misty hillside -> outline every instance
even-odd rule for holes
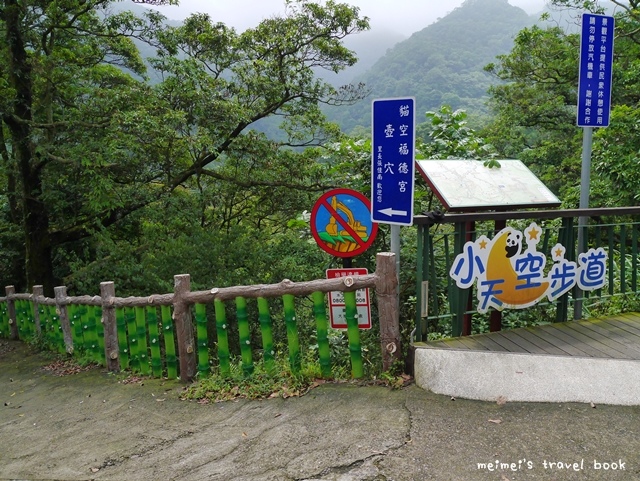
[[[484,66],[494,61],[497,55],[507,53],[512,49],[514,35],[523,28],[535,23],[536,17],[530,17],[524,10],[510,5],[507,0],[466,0],[463,4],[444,17],[391,48],[365,73],[354,78],[353,82],[364,82],[371,90],[371,95],[366,99],[350,107],[333,108],[327,112],[330,118],[338,122],[347,133],[358,125],[370,126],[371,102],[374,98],[404,97],[415,96],[418,111],[416,122],[424,121],[424,112],[437,109],[445,103],[455,109],[464,107],[471,115],[486,112],[487,89],[495,79],[483,71]]]
[[[321,70],[317,72],[319,76],[330,83],[335,86],[339,86],[354,82],[354,78],[358,78],[364,74],[390,49],[400,42],[408,38],[392,31],[375,29],[349,36],[344,39],[344,43],[346,47],[356,52],[359,61],[354,65],[336,74],[325,70]]]

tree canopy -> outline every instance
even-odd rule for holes
[[[319,145],[339,135],[339,129],[327,122],[320,110],[319,104],[348,104],[364,96],[362,87],[336,89],[315,77],[315,69],[341,70],[357,61],[353,53],[341,44],[346,36],[368,29],[368,22],[356,8],[330,0],[321,5],[308,0],[286,1],[286,15],[265,20],[255,28],[239,33],[203,14],[192,15],[179,27],[166,26],[159,12],[150,11],[142,17],[114,10],[112,0],[27,1],[5,0],[0,4],[0,56],[0,110],[2,122],[1,165],[3,226],[0,239],[7,262],[2,273],[9,283],[26,286],[42,283],[49,294],[57,281],[74,277],[97,261],[98,265],[128,244],[132,253],[143,246],[141,234],[163,225],[164,236],[179,236],[187,221],[176,213],[188,210],[199,224],[229,234],[250,217],[253,227],[276,229],[300,207],[300,197],[326,187],[325,169],[312,149],[304,151],[298,147]],[[155,48],[155,58],[146,59],[162,80],[156,85],[146,82],[145,65],[132,39],[142,40]],[[252,128],[268,116],[281,119],[284,136],[275,140]]]

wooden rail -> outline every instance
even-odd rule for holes
[[[142,308],[166,306],[172,306],[180,366],[180,378],[186,381],[192,380],[197,373],[195,340],[191,306],[241,298],[269,298],[287,295],[298,296],[307,296],[317,292],[324,293],[332,291],[352,292],[359,289],[374,288],[377,293],[383,369],[388,370],[395,361],[400,360],[401,354],[399,319],[399,307],[397,291],[398,279],[394,253],[378,253],[375,273],[332,279],[321,279],[304,282],[293,282],[286,279],[277,284],[270,284],[216,288],[205,291],[190,291],[190,274],[174,275],[174,293],[156,294],[145,297],[116,297],[114,282],[101,282],[99,296],[67,296],[66,287],[61,286],[54,288],[55,298],[48,298],[43,295],[42,286],[34,286],[31,294],[15,293],[14,286],[6,286],[6,297],[0,297],[0,302],[6,302],[9,321],[9,338],[19,340],[15,302],[20,301],[32,301],[36,334],[41,334],[39,306],[55,306],[63,335],[65,348],[68,353],[73,353],[74,347],[71,323],[69,317],[68,307],[78,305],[102,308],[102,323],[104,331],[104,349],[107,368],[111,371],[117,371],[121,369],[116,314],[116,308]]]

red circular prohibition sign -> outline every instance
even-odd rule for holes
[[[317,200],[312,209],[310,222],[312,233],[319,247],[334,256],[345,258],[354,257],[364,252],[374,243],[378,230],[378,224],[371,220],[371,204],[369,199],[361,193],[354,190],[341,188],[328,191]]]

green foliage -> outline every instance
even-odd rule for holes
[[[317,152],[298,149],[336,139],[340,131],[324,119],[319,103],[347,104],[361,98],[364,92],[356,87],[338,90],[315,76],[318,68],[337,72],[357,61],[353,53],[341,43],[346,36],[368,28],[368,19],[359,17],[358,9],[331,0],[322,5],[306,1],[288,2],[285,16],[267,19],[241,34],[198,13],[179,26],[169,26],[158,12],[148,12],[142,19],[129,12],[104,12],[110,1],[91,6],[76,0],[61,4],[33,5],[14,16],[4,9],[0,22],[11,35],[3,36],[0,47],[8,68],[0,70],[0,87],[4,100],[0,173],[2,213],[12,228],[0,233],[2,244],[17,236],[26,246],[26,274],[17,279],[8,271],[6,283],[24,287],[41,282],[50,296],[53,285],[63,278],[85,289],[100,282],[99,272],[109,272],[121,286],[136,292],[158,285],[144,267],[144,255],[158,256],[155,241],[142,238],[177,209],[180,222],[170,222],[179,234],[187,230],[204,241],[243,245],[259,230],[265,240],[287,233],[286,222],[308,207],[312,197],[326,188],[326,167],[317,162]],[[143,64],[131,38],[154,45],[157,57],[147,60],[162,81],[152,86],[143,81]],[[271,138],[255,129],[259,121],[270,117],[282,119],[282,134]],[[22,260],[8,249],[3,253],[11,266]],[[248,264],[245,259],[236,259],[236,264]],[[188,242],[185,235],[175,242]]]
[[[464,109],[479,119],[488,113],[486,107],[487,91],[492,82],[492,78],[483,71],[483,67],[498,55],[508,52],[512,45],[514,34],[522,28],[531,24],[532,20],[524,11],[501,0],[475,0],[465,2],[446,16],[394,46],[365,74],[355,78],[354,82],[364,82],[371,92],[370,98],[343,109],[331,109],[330,116],[339,123],[345,131],[350,132],[358,125],[369,126],[371,114],[370,99],[415,96],[417,112],[436,111],[442,104],[450,104],[453,110]]]
[[[299,372],[293,374],[288,362],[281,362],[277,364],[275,369],[270,370],[266,369],[263,362],[255,363],[255,371],[249,376],[243,371],[241,363],[231,363],[231,374],[227,376],[215,375],[199,380],[187,388],[183,395],[183,399],[194,399],[203,402],[219,402],[238,398],[257,399],[280,397],[284,398],[303,395],[310,389],[318,384],[318,380],[321,376],[319,364],[314,362],[304,361]]]
[[[575,105],[576,101],[578,36],[567,33],[557,27],[542,28],[535,26],[518,32],[511,54],[498,56],[498,62],[487,65],[487,70],[506,83],[495,85],[490,90],[492,107],[497,116],[482,133],[497,150],[501,158],[519,158],[553,191],[562,198],[566,188],[574,186],[579,178],[581,131],[575,125]]]
[[[438,111],[427,111],[426,116],[428,122],[420,125],[418,132],[424,142],[417,144],[418,158],[427,159],[487,159],[491,160],[495,155],[493,147],[489,144],[472,129],[467,126],[467,112],[461,109],[453,111],[451,107],[443,104]]]
[[[487,70],[506,83],[491,88],[491,104],[496,114],[495,120],[482,132],[503,157],[521,159],[553,191],[562,199],[567,207],[578,206],[582,145],[582,129],[575,126],[576,91],[578,67],[579,34],[568,32],[557,26],[542,28],[536,26],[522,30],[516,37],[514,47],[508,55],[498,56],[498,62],[487,65]],[[636,108],[640,97],[640,79],[638,65],[639,45],[634,36],[640,23],[636,11],[624,2],[615,2],[620,8],[616,15],[616,38],[611,123],[608,128],[596,130],[593,147],[593,164],[596,175],[592,176],[590,205],[595,206],[620,206],[637,204],[638,179],[636,173],[638,147],[635,141]],[[603,2],[555,0],[554,5],[572,9],[583,9],[602,14]]]
[[[611,111],[611,124],[609,128],[599,130],[595,137],[595,147],[592,158],[594,169],[599,181],[605,185],[597,191],[599,204],[620,206],[627,205],[638,205],[640,201],[640,173],[638,152],[640,152],[640,115],[637,108],[620,104]],[[612,191],[610,186],[616,186]]]

